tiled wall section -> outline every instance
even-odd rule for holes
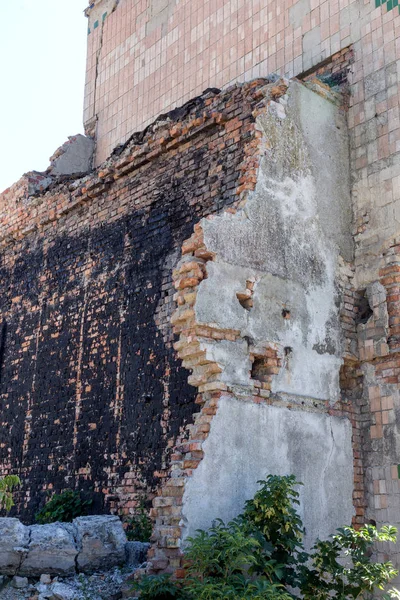
[[[349,120],[354,181],[353,195],[356,220],[357,278],[360,286],[376,278],[382,243],[395,234],[400,222],[400,125],[398,80],[400,72],[400,16],[398,8],[389,2],[376,6],[377,0],[307,0],[272,2],[264,0],[126,0],[99,0],[89,12],[88,63],[84,119],[93,133],[97,114],[97,165],[105,160],[116,145],[126,140],[130,134],[153,121],[156,116],[196,96],[208,87],[222,87],[237,80],[249,79],[272,72],[294,76],[308,71],[351,45],[354,59],[349,77],[351,85]],[[107,8],[107,17],[102,21],[103,8]],[[95,15],[99,25],[95,29],[93,19]]]
[[[98,114],[98,164],[107,157],[115,145],[126,139],[128,135],[151,122],[157,115],[182,104],[208,87],[221,87],[238,80],[246,80],[275,71],[290,76],[297,75],[326,59],[351,43],[355,45],[356,59],[353,77],[353,103],[350,122],[356,127],[376,114],[372,107],[376,94],[381,94],[376,100],[379,115],[386,112],[382,104],[391,98],[391,109],[398,106],[393,97],[397,95],[392,81],[386,81],[380,70],[394,64],[386,77],[395,71],[400,49],[398,41],[400,22],[398,9],[388,11],[390,1],[375,8],[375,0],[324,0],[284,0],[280,3],[261,0],[121,0],[111,12],[109,0],[102,0],[94,5],[96,20],[90,23],[90,33],[88,37],[88,63],[84,120],[88,121]],[[384,139],[379,140],[378,155],[398,140],[394,132],[399,128],[389,126]],[[358,164],[363,165],[365,156],[358,151]],[[102,4],[109,13],[103,23]],[[388,97],[382,97],[384,87],[388,89]],[[356,130],[357,140],[361,134]]]

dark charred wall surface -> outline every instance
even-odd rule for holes
[[[33,231],[10,244],[3,244],[0,275],[0,395],[0,473],[19,473],[22,483],[15,512],[28,522],[43,503],[49,491],[59,492],[69,487],[93,491],[95,513],[117,508],[126,513],[134,506],[136,492],[154,490],[168,469],[168,457],[176,436],[196,411],[196,390],[187,383],[188,374],[173,350],[173,333],[169,320],[174,308],[172,270],[180,256],[182,242],[190,236],[196,221],[233,203],[240,180],[248,124],[253,120],[249,103],[241,88],[210,101],[225,109],[224,124],[213,118],[210,126],[202,128],[201,117],[207,103],[190,109],[183,122],[199,131],[168,146],[155,134],[152,144],[164,151],[126,175],[106,179],[103,192],[89,199],[83,191],[61,183],[41,197],[23,200],[33,222],[45,204],[47,215],[81,195],[84,201]],[[244,121],[236,119],[239,111]]]

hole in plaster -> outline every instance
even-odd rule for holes
[[[359,292],[358,301],[356,305],[356,316],[355,318],[356,324],[366,324],[373,315],[373,311],[369,303],[369,300],[366,293],[365,289]]]
[[[289,347],[284,347],[284,357],[283,364],[286,369],[289,369],[290,365],[290,359],[292,355],[293,351],[293,349],[292,348],[288,346]]]
[[[236,292],[236,296],[239,302],[244,309],[248,311],[253,307],[253,297],[255,281],[254,279],[248,279],[246,282],[246,289],[242,292]]]
[[[249,311],[253,305],[253,302],[250,295],[247,294],[247,289],[246,292],[240,292],[236,293],[236,296],[238,300],[241,305],[245,310]]]
[[[285,319],[290,319],[291,314],[290,310],[284,308],[283,310],[282,308],[282,317]]]
[[[253,346],[255,342],[254,338],[248,335],[244,335],[243,338],[246,342],[247,342],[248,346]]]
[[[263,382],[269,382],[271,378],[270,375],[270,369],[268,363],[268,359],[265,357],[256,356],[254,359],[251,371],[251,378]]]
[[[343,363],[340,368],[339,377],[341,396],[345,402],[351,401],[352,402],[357,402],[363,397],[364,383],[363,384],[364,375],[350,358],[345,358]]]

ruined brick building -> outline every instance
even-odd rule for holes
[[[206,527],[214,517],[228,518],[236,514],[267,473],[294,473],[303,482],[301,507],[308,543],[347,522],[400,523],[400,88],[400,13],[396,0],[178,0],[95,0],[88,10],[88,51],[84,119],[87,137],[76,136],[56,152],[46,173],[29,173],[0,196],[0,423],[0,473],[17,472],[23,480],[16,510],[28,522],[50,492],[70,487],[93,491],[95,510],[129,515],[141,493],[152,494],[155,529],[151,558],[154,570],[179,568],[181,542],[199,526]],[[400,545],[391,557],[400,564]]]

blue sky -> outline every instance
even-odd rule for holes
[[[32,170],[45,170],[54,151],[71,135],[82,131],[83,98],[86,55],[86,39],[87,23],[82,11],[88,6],[88,0],[3,0],[0,25],[0,71],[1,75],[0,108],[0,191],[11,185],[25,172]]]

